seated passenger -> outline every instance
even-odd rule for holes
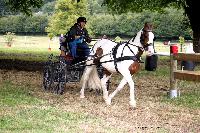
[[[68,45],[67,47],[68,43],[67,45],[67,38],[66,40],[67,37],[62,34],[61,35],[59,39],[60,47],[61,48],[59,48],[61,52],[60,55],[61,57],[65,57],[67,55],[68,49]]]
[[[85,17],[80,17],[77,19],[77,23],[76,23],[71,27],[69,32],[68,33],[69,48],[72,56],[74,58],[78,57],[80,55],[77,55],[77,48],[79,48],[83,50],[82,52],[83,52],[81,56],[85,57],[89,55],[90,50],[87,43],[90,43],[91,42],[91,38],[89,36],[88,32],[85,27],[86,23],[87,22]]]

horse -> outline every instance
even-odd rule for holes
[[[90,55],[87,60],[85,69],[81,80],[82,82],[82,87],[80,93],[80,98],[84,98],[84,91],[86,87],[102,89],[103,91],[103,97],[107,105],[111,105],[111,101],[114,96],[121,90],[122,90],[125,84],[128,83],[130,88],[130,101],[129,103],[132,108],[136,107],[135,93],[134,89],[134,82],[132,78],[133,74],[139,71],[140,65],[140,58],[143,53],[143,52],[148,50],[148,46],[152,46],[154,41],[154,35],[152,31],[152,24],[148,23],[145,23],[143,28],[137,33],[135,37],[131,38],[129,41],[121,43],[116,43],[108,39],[102,39],[98,41],[94,44],[92,49]],[[117,72],[121,74],[123,77],[121,81],[115,91],[108,95],[108,92],[107,88],[106,83],[111,77],[113,73],[117,73]],[[104,69],[103,79],[102,77],[101,80],[98,75],[96,67],[100,63]]]

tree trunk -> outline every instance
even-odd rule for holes
[[[194,29],[193,32],[193,48],[195,53],[200,53],[200,29],[195,30],[197,29]],[[198,27],[200,28],[200,26]]]
[[[192,0],[186,0],[186,5],[188,5],[184,7],[186,15],[188,16],[189,20],[193,33],[193,48],[195,53],[200,53],[200,20],[197,13],[198,13],[199,9],[198,4],[199,6],[198,1]]]

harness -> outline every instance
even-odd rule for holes
[[[148,45],[140,47],[136,45],[130,43],[130,39],[128,42],[118,43],[111,49],[113,50],[109,52],[111,53],[106,54],[101,56],[91,55],[92,58],[86,61],[98,59],[99,60],[103,57],[109,55],[110,55],[111,58],[111,54],[113,56],[113,60],[105,61],[101,62],[97,62],[99,65],[104,63],[111,62],[113,61],[115,66],[116,71],[119,72],[117,67],[117,63],[121,61],[127,60],[131,60],[135,61],[140,62],[140,61],[139,57],[140,58],[145,48],[149,46]],[[125,47],[129,47],[128,48],[133,55],[134,56],[123,56]],[[121,57],[116,57],[119,46],[122,46],[122,44],[124,45],[122,50]],[[131,48],[130,45],[133,45],[131,46],[137,47],[139,52],[136,55],[134,52]],[[144,41],[144,38],[142,37],[140,37],[140,41],[143,45]],[[91,49],[91,51],[95,53],[94,48],[94,47],[97,42],[96,42]],[[151,30],[144,30],[143,28],[143,32],[151,32]],[[85,61],[72,65],[75,66],[84,62],[87,62]],[[88,66],[94,65],[97,63],[93,63],[95,64],[85,65]],[[101,46],[100,47],[101,49]]]
[[[124,45],[121,55],[121,57],[116,57],[118,48],[119,48],[120,45],[121,47],[121,43],[119,43],[112,49],[112,53],[114,60],[113,59],[115,67],[115,68],[117,72],[119,72],[117,66],[117,62],[124,61],[125,60],[129,60],[138,61],[139,63],[139,55],[137,58],[137,54],[135,54],[132,50],[129,45],[131,45],[139,48],[137,49],[140,49],[140,47],[129,43],[130,42],[126,42]],[[132,52],[134,56],[123,56],[123,52],[126,46],[127,47],[128,47],[131,52]]]

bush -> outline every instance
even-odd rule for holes
[[[6,34],[4,36],[5,41],[7,45],[7,46],[11,47],[11,46],[13,42],[15,37],[15,33],[10,32],[6,32]]]

